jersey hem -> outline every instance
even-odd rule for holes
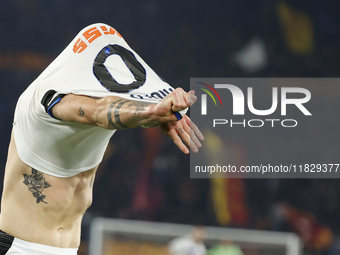
[[[33,168],[43,173],[56,177],[63,178],[67,178],[72,177],[80,173],[85,172],[92,169],[101,163],[102,158],[97,162],[93,165],[76,169],[67,169],[58,167],[47,162],[31,151],[24,141],[20,131],[16,130],[15,124],[13,128],[14,132],[14,140],[17,151],[19,157],[24,163]],[[16,140],[18,139],[22,141],[20,145],[21,146],[17,146]],[[60,172],[64,172],[66,171],[71,174],[60,174]],[[58,170],[51,170],[56,169]]]

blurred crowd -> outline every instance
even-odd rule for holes
[[[173,86],[189,89],[189,77],[338,77],[340,73],[340,1],[305,0],[297,1],[288,0],[234,1],[168,1],[162,2],[153,0],[141,1],[134,0],[116,1],[99,0],[95,1],[83,0],[66,1],[13,0],[2,2],[0,10],[0,63],[1,91],[0,95],[1,137],[0,155],[1,169],[4,169],[15,104],[19,95],[74,37],[80,29],[92,23],[103,22],[115,27],[135,51],[161,76]],[[292,231],[298,233],[304,241],[307,254],[336,254],[340,229],[338,200],[340,192],[340,179],[262,179],[224,180],[230,195],[228,218],[217,214],[213,204],[214,196],[212,189],[214,181],[207,179],[189,179],[189,157],[181,153],[159,129],[139,129],[117,132],[112,139],[97,176],[94,188],[94,201],[84,220],[84,239],[87,238],[87,227],[93,217],[98,216],[191,224],[237,227],[257,229]],[[327,141],[318,136],[318,127],[313,127],[310,132],[315,140],[314,145],[328,153],[339,154],[339,147],[334,143],[340,137],[330,137]],[[242,146],[248,146],[248,151],[257,146],[249,136]],[[298,156],[306,157],[305,152],[295,148]],[[331,100],[338,100],[339,94],[336,89]],[[336,108],[329,118],[339,117]],[[289,146],[282,141],[281,147]],[[248,155],[248,161],[255,160]]]

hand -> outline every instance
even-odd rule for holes
[[[180,150],[186,154],[190,153],[189,152],[188,146],[194,153],[198,153],[198,149],[202,147],[200,140],[203,141],[204,137],[198,128],[190,119],[187,115],[184,115],[182,119],[178,121],[174,121],[161,124],[160,126],[162,130],[166,135],[170,137]],[[187,143],[188,147],[185,145]]]
[[[177,119],[173,112],[177,112],[185,109],[191,106],[198,99],[195,95],[195,91],[193,90],[186,92],[181,88],[176,88],[174,91],[164,98],[155,106],[154,111],[155,115],[160,117],[161,118],[160,122],[172,121],[176,121]]]

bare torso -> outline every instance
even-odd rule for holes
[[[69,178],[59,178],[36,171],[21,161],[17,152],[14,139],[12,135],[8,153],[4,182],[0,220],[0,229],[5,232],[11,235],[26,241],[63,248],[78,248],[80,241],[81,220],[85,212],[92,202],[92,191],[93,183],[97,167]]]

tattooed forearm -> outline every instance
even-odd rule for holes
[[[110,105],[108,109],[107,114],[108,121],[111,126],[116,129],[119,129],[119,127],[113,123],[112,116],[112,110],[115,105],[119,102],[123,101],[123,99],[121,99],[116,101],[115,101]]]
[[[141,114],[145,111],[147,106],[149,105],[148,103],[132,102],[129,100],[121,99],[114,102],[110,105],[108,109],[107,114],[108,121],[111,126],[116,129],[128,129],[129,127],[128,125],[123,123],[120,116],[122,111],[122,107],[125,105],[123,104],[129,103],[125,109],[123,111],[125,112],[129,112],[133,113],[134,117],[134,121],[138,121],[138,120],[142,119]],[[134,110],[132,109],[130,110],[129,108],[134,108]],[[113,119],[112,114],[114,117],[114,122]]]
[[[128,127],[121,122],[119,111],[120,109],[127,101],[122,101],[124,102],[120,102],[115,109],[114,113],[115,117],[115,120],[118,125],[125,129],[128,129]]]
[[[81,106],[79,107],[78,116],[82,118],[83,118],[85,114],[85,113]]]
[[[146,103],[141,103],[133,102],[129,104],[129,107],[134,106],[135,108],[134,115],[141,115],[141,113],[145,111],[147,106],[150,104]]]
[[[36,199],[36,203],[38,203],[42,202],[47,204],[48,203],[43,200],[46,198],[46,195],[42,194],[43,190],[52,186],[46,181],[45,180],[42,173],[32,168],[32,175],[23,174],[24,178],[23,184],[24,183],[29,188],[28,190],[32,192],[33,195]]]

